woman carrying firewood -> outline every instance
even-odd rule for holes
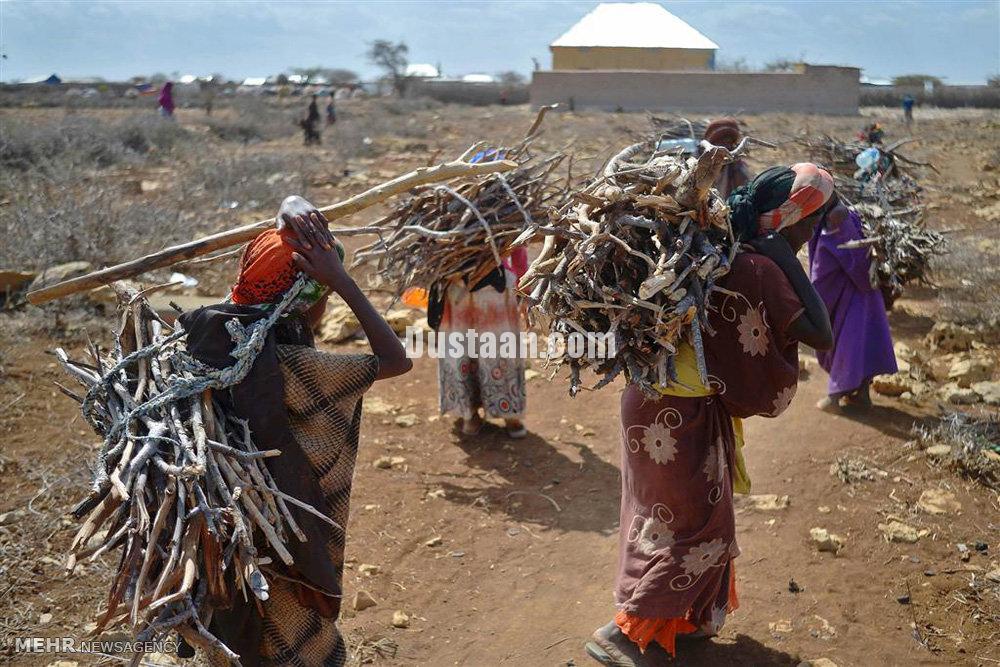
[[[524,360],[516,355],[512,358],[504,358],[498,349],[494,358],[483,358],[464,349],[461,355],[444,354],[439,359],[439,396],[441,413],[455,415],[461,419],[461,432],[465,435],[477,435],[482,427],[483,417],[503,419],[508,437],[519,440],[527,435],[523,420],[526,405],[525,370]],[[491,333],[495,336],[520,333],[522,317],[516,293],[517,280],[527,269],[527,254],[525,248],[517,248],[505,262],[474,285],[467,285],[467,277],[454,277],[432,286],[428,314],[428,324],[441,336],[452,334],[463,336],[471,329],[479,334]]]
[[[727,117],[714,120],[706,127],[703,139],[713,145],[723,147],[731,151],[735,150],[743,136],[736,118]],[[738,158],[723,167],[714,185],[722,197],[726,198],[737,188],[746,184],[751,179],[751,173],[747,164],[742,158]]]
[[[702,382],[692,344],[680,343],[676,357],[676,383],[658,387],[659,399],[649,400],[633,382],[624,389],[621,405],[623,443],[620,551],[615,594],[618,612],[614,620],[596,631],[586,650],[603,665],[634,666],[666,665],[678,642],[715,636],[737,604],[734,561],[740,552],[736,542],[733,493],[749,491],[749,480],[742,462],[742,418],[758,415],[776,417],[788,407],[795,393],[798,379],[797,343],[802,342],[820,350],[831,346],[832,336],[826,310],[795,255],[810,237],[834,194],[832,176],[810,163],[768,169],[730,196],[731,222],[736,238],[744,247],[709,299],[703,345],[708,382]]]
[[[868,247],[842,247],[846,244],[865,239],[859,214],[839,203],[826,214],[809,242],[810,274],[813,285],[822,298],[830,314],[834,335],[833,350],[816,352],[820,366],[829,373],[828,395],[817,403],[818,409],[837,413],[843,406],[865,409],[871,406],[869,386],[874,376],[898,372],[886,310],[886,301],[882,291],[871,284],[871,259]]]
[[[342,591],[341,582],[350,490],[358,443],[362,396],[374,381],[405,374],[413,366],[392,330],[365,297],[342,265],[343,248],[328,231],[325,216],[302,198],[290,197],[282,204],[276,229],[265,231],[246,247],[230,303],[198,309],[181,317],[191,355],[206,365],[222,368],[232,364],[233,339],[225,325],[234,318],[245,325],[265,317],[291,288],[300,289],[289,314],[281,317],[245,379],[217,397],[248,423],[255,444],[262,449],[281,449],[281,455],[266,460],[279,490],[319,510],[334,522],[335,528],[306,512],[297,510],[294,516],[308,541],[290,540],[287,545],[295,564],[285,567],[277,556],[263,569],[270,588],[263,603],[248,602],[231,579],[229,605],[218,604],[210,630],[240,657],[241,665],[342,665],[346,660],[346,645],[337,627]],[[330,291],[341,297],[355,314],[369,339],[373,354],[338,355],[319,352],[313,348],[312,328],[323,312]],[[309,277],[301,287],[300,271]]]

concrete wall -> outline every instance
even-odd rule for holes
[[[945,108],[969,107],[986,108],[1000,108],[1000,86],[979,85],[963,86],[940,85],[933,88],[932,92],[927,93],[922,86],[871,86],[861,85],[860,102],[862,106],[880,106],[899,107],[905,94],[911,94],[915,99],[918,106],[931,106]]]
[[[552,70],[638,70],[661,71],[704,71],[712,69],[714,50],[616,47],[550,47],[552,54]]]
[[[635,111],[648,110],[715,113],[793,112],[849,115],[858,114],[860,69],[855,68],[806,65],[797,72],[760,73],[712,72],[588,71],[539,71],[534,73],[531,85],[531,105],[537,106],[559,102],[563,108]]]
[[[498,82],[484,83],[433,79],[414,79],[407,83],[407,97],[425,96],[446,103],[452,103],[476,105],[505,104],[523,104],[529,102],[528,86],[524,84],[505,84]]]

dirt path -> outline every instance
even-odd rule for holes
[[[411,376],[376,386],[368,397],[350,519],[343,628],[365,657],[396,645],[395,656],[375,660],[383,665],[594,665],[582,650],[588,635],[613,615],[611,593],[617,546],[619,482],[618,386],[570,399],[564,381],[529,381],[529,438],[510,444],[494,427],[472,441],[459,438],[449,421],[438,418],[435,362],[420,360]],[[911,442],[910,425],[927,414],[885,397],[864,421],[822,414],[812,407],[825,387],[826,376],[812,364],[790,409],[778,420],[749,420],[747,458],[756,494],[789,495],[789,508],[766,513],[739,505],[737,523],[742,556],[736,561],[741,605],[719,639],[682,653],[678,665],[796,665],[800,659],[828,658],[838,665],[998,664],[997,600],[985,601],[971,585],[997,566],[1000,552],[1000,498],[932,464]],[[0,332],[0,662],[45,667],[58,657],[12,655],[4,642],[14,636],[81,636],[105,597],[114,556],[81,567],[73,579],[64,576],[61,561],[76,527],[63,514],[85,488],[94,439],[72,401],[59,394],[53,383],[67,380],[44,350],[59,344],[79,350],[87,330],[100,340],[114,319],[52,309],[34,322],[31,313],[4,315]],[[974,208],[996,200],[996,177],[983,170],[996,149],[996,115],[926,113],[913,157],[934,160],[941,172],[926,178],[935,229],[951,229],[954,249],[938,289],[911,287],[890,317],[894,336],[913,345],[941,317],[995,298],[996,266],[981,244],[996,240],[996,226],[977,217]],[[516,136],[531,118],[528,109],[455,110],[421,112],[410,118],[434,137],[427,152],[460,153],[488,122],[491,132]],[[612,146],[620,145],[646,122],[639,115],[561,114],[550,119],[544,140],[550,148],[573,143],[580,155],[600,162]],[[317,182],[310,193],[323,202],[367,186],[368,181],[425,162],[428,156],[400,150],[379,160],[356,158],[351,179]],[[806,127],[850,137],[859,118],[751,117],[750,124],[764,138],[782,137]],[[840,455],[860,458],[887,472],[873,481],[845,484],[829,471]],[[928,487],[952,491],[963,510],[936,516],[917,511],[915,502]],[[877,527],[893,516],[929,533],[914,544],[886,543]],[[288,153],[288,171],[298,172],[306,154],[294,138],[235,151]],[[841,554],[818,553],[808,540],[813,526],[823,527],[847,539]],[[199,272],[205,286],[223,290],[231,283],[232,263]],[[777,154],[761,154],[755,168],[802,157],[789,143]],[[355,614],[350,600],[359,588],[371,593],[379,605]],[[956,543],[988,545],[963,563]],[[408,629],[393,628],[390,620],[397,609],[412,616]],[[389,470],[373,467],[375,459],[386,456],[406,459]],[[343,164],[322,152],[323,170],[338,174]],[[419,423],[403,428],[395,419],[416,414]],[[376,574],[360,575],[362,563],[379,566]],[[789,592],[790,579],[803,590]]]
[[[432,361],[421,361],[408,388],[376,388],[372,395],[420,416],[423,423],[407,430],[370,419],[357,477],[349,551],[358,562],[378,564],[383,572],[373,578],[355,576],[347,592],[363,587],[383,603],[346,620],[346,628],[371,636],[384,635],[393,611],[400,608],[415,617],[409,630],[387,630],[399,644],[398,664],[525,665],[589,664],[581,646],[590,633],[612,616],[611,590],[617,546],[618,476],[618,391],[611,389],[570,400],[562,382],[531,381],[529,392],[531,437],[519,443],[507,444],[495,430],[477,442],[465,444],[443,421],[425,422],[422,415],[434,414],[435,382]],[[966,511],[932,527],[934,532],[916,545],[886,544],[876,526],[896,502],[913,504],[924,485],[916,476],[935,473],[919,458],[909,463],[918,470],[889,469],[900,476],[860,486],[847,486],[830,473],[830,465],[844,452],[862,453],[877,461],[899,459],[914,416],[881,402],[866,422],[821,413],[812,407],[825,390],[825,375],[819,370],[802,383],[794,404],[781,418],[749,420],[747,456],[755,493],[789,494],[791,507],[775,512],[738,509],[740,608],[717,641],[683,653],[681,664],[797,664],[799,659],[829,657],[839,665],[938,664],[962,659],[960,652],[936,656],[914,639],[913,620],[926,635],[927,605],[937,587],[961,586],[961,575],[926,577],[925,569],[961,566],[943,531],[958,531],[966,541],[976,529],[965,519],[992,511],[984,494],[955,489]],[[840,556],[817,552],[808,542],[809,528],[819,525],[847,538]],[[403,469],[374,469],[370,462],[382,455],[405,456]],[[770,631],[770,622],[791,621],[792,631]],[[909,579],[913,605],[899,604]],[[423,543],[434,536],[443,537],[443,545],[429,548]],[[788,591],[793,578],[803,590],[794,594]],[[426,496],[443,488],[444,499]]]
[[[424,359],[402,383],[379,383],[368,396],[349,527],[344,627],[354,646],[370,647],[379,638],[397,646],[396,654],[379,665],[588,665],[582,642],[613,614],[611,590],[616,555],[619,487],[617,422],[619,386],[569,399],[564,381],[536,377],[529,382],[529,438],[511,444],[492,426],[477,440],[460,439],[450,422],[436,417],[436,362]],[[800,659],[827,657],[839,665],[987,664],[997,627],[976,616],[969,581],[995,566],[998,532],[996,498],[933,466],[907,442],[910,425],[922,415],[903,411],[898,402],[877,398],[877,407],[864,422],[819,412],[812,407],[825,388],[825,375],[809,363],[796,400],[782,418],[749,420],[747,455],[755,493],[789,495],[791,506],[766,513],[739,504],[737,522],[742,555],[737,562],[741,606],[717,640],[682,653],[679,665],[796,665]],[[4,631],[17,635],[80,636],[107,590],[104,580],[114,561],[88,565],[71,580],[62,575],[61,561],[74,527],[60,516],[86,482],[79,458],[91,441],[71,402],[51,388],[62,375],[40,348],[21,344],[10,347],[6,374],[25,391],[8,416],[1,472],[5,485],[3,511],[32,506],[34,512],[0,526],[4,550],[23,554],[23,562],[4,574]],[[875,481],[848,485],[829,473],[831,464],[842,454],[861,456],[889,474]],[[952,490],[964,507],[957,515],[928,516],[913,507],[923,488],[938,486]],[[876,526],[892,515],[931,532],[916,544],[887,544]],[[840,556],[817,552],[807,539],[811,526],[823,526],[847,539]],[[988,542],[990,551],[961,563],[954,543]],[[351,601],[360,588],[378,600],[378,606],[355,614]],[[19,664],[48,665],[54,656],[10,656]],[[390,622],[396,609],[411,615],[410,628],[395,629]],[[384,455],[406,459],[391,469],[375,468],[374,461]],[[420,422],[407,428],[396,424],[396,417],[413,414]],[[379,566],[376,575],[360,574],[362,563]],[[896,598],[909,592],[913,604],[900,604]],[[790,579],[804,590],[789,593]],[[43,627],[38,620],[48,612],[53,616]],[[769,626],[789,622],[791,631]]]

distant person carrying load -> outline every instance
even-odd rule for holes
[[[304,145],[308,146],[321,144],[321,136],[317,127],[320,120],[320,116],[317,101],[317,95],[313,94],[305,117],[299,120],[299,124],[304,133]]]
[[[707,127],[704,134],[704,140],[716,146],[724,147],[731,151],[735,150],[742,137],[738,122],[735,118],[722,118],[711,122]],[[751,177],[751,173],[747,164],[743,159],[737,159],[726,165],[722,170],[714,185],[715,188],[723,198],[727,197],[737,188],[747,183]]]

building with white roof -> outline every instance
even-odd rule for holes
[[[633,70],[656,71],[701,71],[713,69],[717,44],[694,28],[656,3],[643,2],[639,3],[602,3],[551,44],[552,70]]]
[[[437,78],[441,76],[438,67],[431,64],[423,63],[411,63],[406,66],[405,75],[407,77],[422,78]]]

